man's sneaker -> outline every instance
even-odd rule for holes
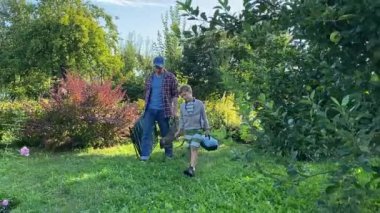
[[[184,174],[190,177],[191,177],[195,176],[195,172],[193,167],[190,166],[190,167],[185,170],[184,169]]]
[[[173,161],[174,157],[173,156],[169,156],[163,155],[162,161],[165,162],[169,162]]]
[[[140,156],[140,161],[147,161],[149,158],[149,156]]]
[[[168,158],[173,158],[174,154],[173,156],[173,147],[166,147],[164,153],[164,155]]]

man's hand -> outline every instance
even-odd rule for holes
[[[172,112],[172,116],[173,118],[177,118],[178,116],[178,110],[177,109],[173,109]]]
[[[178,118],[178,98],[174,97],[172,101],[172,116],[176,118],[177,116]]]
[[[179,130],[175,133],[174,137],[177,138],[181,135],[181,131]]]

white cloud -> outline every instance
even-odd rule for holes
[[[93,0],[91,1],[105,3],[123,6],[157,6],[162,7],[176,3],[175,2],[175,0]]]
[[[192,0],[192,5],[194,6],[198,6],[200,7],[200,11],[205,12],[209,16],[213,15],[214,11],[215,11],[213,8],[218,5],[219,5],[218,0]],[[231,11],[232,13],[236,12],[240,12],[243,8],[243,0],[229,0],[229,4],[231,7]]]

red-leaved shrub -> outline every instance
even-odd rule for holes
[[[56,88],[52,90],[50,99],[42,103],[43,109],[43,113],[33,116],[26,126],[25,135],[30,138],[37,138],[41,140],[44,147],[48,149],[67,149],[87,147],[107,147],[112,146],[121,142],[127,131],[134,123],[138,117],[138,112],[136,104],[123,103],[124,93],[119,86],[113,89],[111,82],[99,83],[96,82],[88,83],[79,76],[69,73],[66,80],[59,83]]]

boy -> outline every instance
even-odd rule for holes
[[[195,176],[195,168],[197,160],[198,154],[198,149],[200,146],[201,139],[195,136],[202,135],[202,130],[205,130],[205,135],[209,136],[209,125],[205,110],[204,104],[199,100],[194,98],[192,94],[192,88],[188,85],[184,85],[180,87],[179,92],[180,95],[186,102],[181,104],[180,109],[179,128],[175,135],[176,138],[182,133],[184,133],[185,137],[189,144],[191,152],[190,165],[184,172],[184,174],[190,177]]]

